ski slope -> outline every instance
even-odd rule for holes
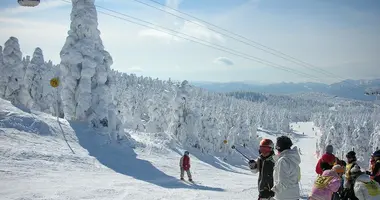
[[[252,174],[246,166],[231,165],[215,157],[203,155],[191,150],[192,173],[195,184],[179,181],[179,160],[183,151],[180,147],[170,148],[165,142],[167,136],[143,133],[131,133],[133,138],[138,142],[135,149],[130,148],[125,140],[118,143],[108,143],[108,136],[97,133],[89,129],[84,124],[68,122],[62,119],[58,120],[47,114],[16,108],[7,101],[0,99],[0,199],[4,200],[13,199],[93,199],[98,200],[113,199],[128,200],[137,199],[141,200],[164,199],[170,200],[213,199],[223,200],[244,199],[257,199],[257,176]],[[293,137],[296,145],[301,148],[302,191],[304,195],[310,192],[311,184],[315,177],[314,168],[316,162],[315,153],[315,144],[316,140],[312,127],[312,123],[293,124],[295,131]],[[276,135],[272,133],[259,132],[260,136],[275,139]],[[67,143],[64,138],[62,132],[66,135]],[[70,151],[71,147],[75,154]]]

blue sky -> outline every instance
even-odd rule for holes
[[[372,0],[361,1],[353,0],[165,0],[156,0],[160,2],[246,37],[308,63],[338,75],[343,78],[366,79],[380,77],[380,33],[380,1]],[[113,58],[114,63],[111,67],[120,71],[165,79],[208,81],[252,81],[266,83],[285,82],[316,81],[304,76],[286,72],[246,59],[184,40],[180,38],[123,21],[103,14],[99,14],[99,28],[104,45]],[[65,41],[70,23],[71,5],[60,0],[42,0],[39,6],[31,9],[19,7],[16,0],[2,0],[0,7],[0,44],[4,44],[10,36],[17,36],[24,55],[31,55],[35,47],[41,47],[46,60],[51,59],[55,64],[60,62],[59,53]],[[315,76],[319,82],[333,83],[341,79],[329,77],[236,41],[208,29],[206,24],[193,19],[189,22],[130,0],[96,0],[97,5],[123,13],[220,45],[296,70]],[[155,6],[149,0],[139,0]]]

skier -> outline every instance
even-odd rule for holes
[[[296,200],[300,198],[300,190],[299,183],[301,174],[300,173],[300,169],[299,165],[302,161],[298,152],[298,148],[296,147],[291,148],[293,144],[290,138],[286,136],[282,136],[277,138],[276,145],[276,149],[279,153],[278,158],[275,164],[274,173],[274,185],[271,190],[275,193],[275,200]]]
[[[192,176],[190,170],[190,161],[189,152],[187,151],[185,151],[183,156],[181,157],[180,162],[180,179],[183,180],[184,180],[184,172],[186,171],[188,177],[190,182],[194,181],[192,180]]]
[[[354,193],[358,200],[379,200],[380,198],[380,184],[375,181],[370,179],[368,175],[361,171],[359,166],[355,165],[350,171],[351,173],[351,177],[355,180],[354,185]]]
[[[322,175],[323,171],[329,169],[331,169],[335,163],[336,162],[336,158],[334,154],[333,153],[333,146],[331,145],[327,145],[325,149],[326,153],[322,155],[322,157],[318,160],[315,171],[318,175]]]
[[[270,190],[273,186],[273,173],[275,162],[273,158],[274,152],[274,143],[269,139],[263,139],[260,143],[260,151],[259,149],[260,156],[256,161],[254,160],[250,160],[249,162],[249,166],[252,172],[255,173],[259,172],[258,185],[259,195],[258,199],[260,200],[267,199],[272,199],[273,196],[274,198],[274,192]]]
[[[342,199],[358,200],[356,197],[353,189],[355,181],[353,177],[351,177],[351,169],[356,166],[358,166],[359,167],[356,162],[356,153],[353,151],[351,151],[346,154],[347,162],[345,177],[344,188],[344,198]]]
[[[331,170],[325,170],[322,175],[317,177],[316,181],[314,183],[311,194],[309,197],[310,200],[328,200],[332,199],[333,195],[333,193],[337,192],[341,184],[341,178],[345,171],[343,167],[339,165],[335,165]]]
[[[378,151],[375,151],[372,155],[374,161],[372,162],[374,162],[371,167],[371,173],[370,175],[371,179],[376,181],[376,182],[380,184],[380,150],[376,150]]]

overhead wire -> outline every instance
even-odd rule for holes
[[[233,39],[251,47],[264,51],[270,54],[291,62],[308,69],[328,76],[333,78],[337,78],[342,80],[346,79],[342,77],[320,68],[316,66],[286,54],[280,51],[267,46],[260,43],[252,40],[244,36],[235,33],[219,26],[215,25],[211,23],[194,16],[181,11],[177,9],[173,8],[154,0],[147,0],[153,3],[157,4],[163,7],[179,13],[188,17],[190,17],[203,23],[221,30],[234,36],[231,36],[214,29],[207,26],[208,29],[231,39]],[[183,17],[167,11],[167,10],[152,5],[141,1],[142,0],[133,0],[133,1],[167,13],[171,15],[194,24],[201,26],[201,25],[191,20],[187,19]]]
[[[237,56],[266,65],[274,68],[303,76],[314,80],[318,82],[322,82],[316,77],[312,75],[293,69],[271,62],[248,54],[237,51],[221,45],[215,44],[199,38],[174,30],[149,22],[129,15],[103,7],[104,6],[94,5],[98,8],[130,18],[130,19],[125,18],[98,10],[99,13],[113,17],[125,21],[141,26],[156,30],[157,31],[163,32],[167,34],[193,42],[215,49]],[[72,4],[67,0],[61,0],[61,1]],[[145,23],[145,24],[140,23],[135,21],[139,21]],[[183,35],[187,37],[176,35],[178,34]]]

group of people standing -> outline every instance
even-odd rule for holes
[[[325,151],[326,151],[318,161],[315,172],[319,175],[318,176],[313,186],[312,192],[309,198],[311,200],[376,200],[380,200],[380,149],[372,153],[370,161],[370,166],[368,170],[363,171],[357,162],[356,153],[353,151],[349,151],[346,155],[346,162],[337,158],[333,153],[333,145],[327,145]]]
[[[380,150],[376,151],[372,154],[370,164],[370,169],[366,171],[362,171],[356,160],[356,153],[351,151],[346,154],[347,162],[339,159],[333,154],[333,147],[328,144],[326,151],[318,161],[316,167],[317,178],[314,182],[312,190],[308,198],[310,200],[380,200]],[[296,200],[300,199],[300,187],[301,171],[299,166],[301,159],[297,147],[292,148],[293,142],[286,136],[281,136],[276,139],[276,145],[269,139],[264,139],[260,142],[259,157],[257,160],[250,160],[248,164],[253,173],[259,173],[258,182],[259,200]],[[279,152],[275,155],[274,149]]]
[[[315,170],[317,177],[314,182],[312,190],[308,198],[310,200],[380,200],[380,150],[374,151],[371,157],[369,170],[363,171],[357,162],[356,154],[353,150],[346,154],[346,161],[338,159],[334,154],[332,145],[327,145],[325,152],[318,161]],[[259,148],[260,157],[255,160],[251,160],[247,163],[253,173],[259,173],[258,184],[259,195],[258,200],[299,200],[301,195],[300,188],[301,170],[299,165],[301,162],[300,154],[297,147],[292,148],[293,144],[290,138],[286,136],[281,136],[276,139],[276,145],[272,140],[268,139],[261,140]],[[186,172],[190,181],[192,181],[190,170],[190,162],[189,153],[187,150],[184,155],[180,160],[181,180],[184,180],[184,172]],[[274,154],[276,149],[279,154]]]

